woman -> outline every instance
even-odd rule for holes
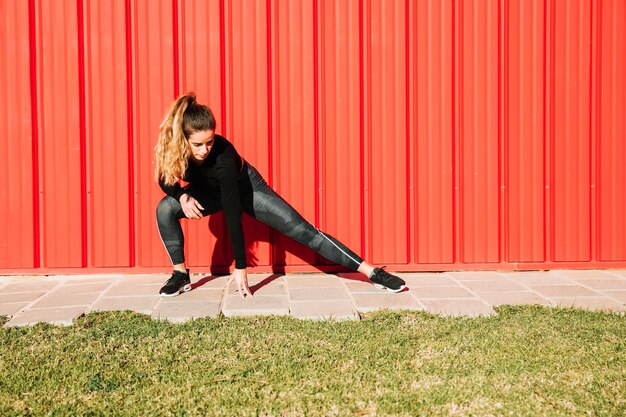
[[[216,122],[211,110],[206,106],[197,103],[194,92],[175,99],[160,127],[159,139],[155,148],[156,160],[156,177],[166,196],[159,202],[157,210],[157,222],[160,235],[173,265],[174,271],[171,277],[160,290],[160,296],[174,296],[191,289],[189,273],[184,260],[184,237],[179,220],[183,218],[198,219],[223,209],[235,259],[234,278],[241,296],[252,295],[247,282],[247,266],[243,232],[241,222],[242,211],[312,249],[329,260],[364,274],[378,287],[393,292],[398,292],[405,288],[405,282],[381,268],[373,268],[340,242],[315,228],[268,186],[256,169],[241,157],[230,142],[223,137],[215,134]],[[184,188],[178,183],[180,179],[189,183]]]

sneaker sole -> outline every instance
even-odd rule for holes
[[[171,297],[178,296],[180,293],[185,292],[189,292],[191,289],[191,284],[186,284],[177,292],[175,292],[171,294],[162,293],[158,294],[162,297]]]
[[[381,289],[386,289],[388,292],[397,293],[401,291],[405,288],[405,285],[402,285],[400,288],[396,289],[392,289],[388,287],[382,286],[384,285],[373,283],[374,287]]]

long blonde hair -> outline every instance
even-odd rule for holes
[[[189,158],[191,154],[188,142],[189,135],[198,131],[209,130],[215,130],[216,124],[214,116],[208,107],[197,103],[195,93],[190,92],[179,97],[173,102],[160,126],[160,131],[158,141],[155,147],[155,176],[157,181],[162,181],[167,185],[172,185],[184,176],[187,169]]]

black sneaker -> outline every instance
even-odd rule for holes
[[[385,289],[390,292],[396,293],[402,291],[405,287],[405,281],[400,278],[396,276],[391,274],[384,270],[385,266],[380,268],[375,268],[374,273],[370,279],[373,283],[373,285],[377,288]]]
[[[191,290],[191,286],[189,272],[185,273],[175,270],[171,277],[159,291],[160,296],[165,297],[170,297],[179,295],[182,292],[187,292]]]

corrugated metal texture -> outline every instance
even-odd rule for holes
[[[218,128],[278,191],[314,225],[341,240],[371,263],[394,265],[394,269],[450,269],[626,266],[626,167],[626,85],[622,75],[626,70],[626,6],[622,0],[502,0],[498,1],[372,0],[339,1],[321,0],[109,0],[98,2],[79,0],[0,0],[0,43],[3,139],[0,148],[0,172],[8,179],[0,194],[6,203],[1,210],[0,270],[39,271],[167,268],[169,262],[155,227],[155,207],[163,195],[153,177],[153,150],[164,113],[176,95],[192,90],[215,111]],[[244,223],[250,263],[262,271],[284,265],[291,270],[308,270],[328,264],[319,256],[248,218]],[[222,215],[203,220],[184,222],[189,265],[227,268],[233,261]]]
[[[412,159],[410,180],[413,191],[412,206],[413,231],[415,238],[413,262],[424,264],[445,264],[454,262],[454,240],[455,231],[453,185],[454,162],[453,149],[453,102],[453,3],[423,0],[410,3],[410,61],[409,88],[411,92],[410,108]]]
[[[28,3],[18,0],[0,2],[0,39],[7,40],[0,42],[0,89],[3,93],[0,99],[0,174],[4,184],[0,190],[0,198],[3,202],[0,208],[0,267],[5,265],[17,268],[30,268],[37,266],[36,255],[38,236],[37,215],[38,191],[33,188],[36,178],[37,170],[33,170],[33,164],[36,159],[32,157],[32,144],[36,134],[33,130],[30,80],[29,11]]]
[[[590,91],[591,3],[583,0],[557,0],[552,5],[550,41],[553,49],[551,54],[552,70],[550,87],[552,129],[548,137],[553,151],[551,156],[553,213],[553,255],[555,261],[591,261],[590,230],[590,215],[591,192],[590,183]]]
[[[504,215],[507,225],[505,231],[508,241],[505,259],[517,262],[541,262],[545,261],[544,228],[544,139],[544,93],[545,89],[544,66],[544,34],[545,10],[543,1],[512,0],[504,3],[503,18],[504,37],[503,60],[503,102],[501,110],[505,117],[503,121],[504,184],[506,192],[504,201],[505,207]]]
[[[131,220],[134,214],[131,206],[133,186],[129,180],[132,176],[133,170],[130,164],[133,158],[132,137],[129,107],[127,38],[130,34],[126,8],[123,2],[110,0],[99,2],[86,2],[84,10],[84,49],[85,93],[85,140],[88,170],[87,176],[89,264],[97,267],[120,266],[131,266],[132,259],[131,246],[133,239]]]
[[[599,259],[605,261],[626,260],[626,163],[626,81],[624,75],[626,71],[626,56],[624,49],[626,38],[626,2],[617,1],[599,2],[597,25],[594,34],[599,34],[594,45],[597,49],[598,57],[595,68],[595,84],[598,97],[597,104],[597,125],[596,129],[598,149],[598,196],[597,205],[598,230],[594,238],[598,238],[599,252]]]

